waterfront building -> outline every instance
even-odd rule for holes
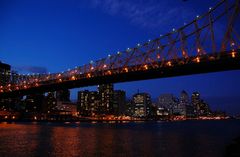
[[[123,115],[125,111],[126,107],[126,92],[122,90],[114,90],[113,109],[113,114],[116,115]]]
[[[58,103],[57,101],[56,111],[57,111],[56,113],[60,115],[67,115],[74,116],[78,116],[77,107],[77,105],[71,102],[67,102],[59,101]]]
[[[191,102],[194,107],[195,112],[198,110],[200,110],[200,102],[201,104],[200,94],[197,92],[193,92],[191,98]]]
[[[192,93],[191,99],[191,103],[192,103],[194,109],[194,113],[198,116],[206,116],[211,114],[211,112],[208,104],[201,99],[200,97],[200,93],[199,92],[196,92]]]
[[[18,83],[19,77],[19,73],[18,75],[17,71],[13,71],[15,70],[11,71],[11,82],[14,83]]]
[[[131,99],[127,99],[126,101],[126,105],[124,115],[132,117],[134,113],[134,106],[132,105],[134,105],[132,100]]]
[[[190,108],[189,96],[188,96],[187,92],[183,90],[180,95],[180,98],[178,103],[176,103],[178,104],[174,106],[173,110],[173,114],[177,115],[181,115],[186,116],[187,114],[187,108]]]
[[[25,112],[42,112],[43,103],[44,99],[44,95],[42,94],[32,94],[27,96],[26,95],[25,104]]]
[[[174,112],[174,110],[178,104],[178,99],[173,96],[173,94],[163,94],[159,96],[158,99],[158,106],[162,108],[166,109],[169,114],[173,114]]]
[[[91,91],[85,90],[83,91],[79,91],[78,94],[77,108],[80,115],[85,116],[94,116],[98,114],[99,103],[100,101],[98,92],[94,91]]]
[[[161,117],[165,116],[168,116],[169,114],[165,108],[161,107],[157,107],[156,116],[163,116]]]
[[[102,84],[104,85],[99,85],[98,87],[98,91],[100,99],[100,103],[98,107],[98,110],[99,114],[105,115],[108,114],[113,114],[113,103],[114,89],[113,84]]]
[[[0,60],[0,86],[3,86],[9,83],[10,83],[11,77],[11,66],[8,64],[2,63]]]
[[[134,95],[133,96],[132,100],[134,108],[133,111],[134,112],[133,115],[135,117],[146,117],[150,115],[151,111],[151,98],[149,94],[147,93],[138,93]]]
[[[46,113],[50,111],[52,111],[56,109],[57,101],[58,100],[54,97],[54,93],[53,92],[49,92],[45,98],[44,100],[43,109],[42,109],[44,113]]]

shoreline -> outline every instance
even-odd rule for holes
[[[79,122],[79,123],[83,122],[90,123],[122,123],[137,122],[135,123],[142,122],[179,122],[196,121],[221,121],[238,120],[240,119],[210,119],[204,120],[200,119],[196,119],[178,120],[100,120],[102,119],[96,120],[87,119],[75,120],[29,120],[25,119],[27,120],[0,120],[0,123],[4,123],[5,122],[9,123],[22,122],[26,123],[28,122],[32,123],[33,122],[41,122],[48,123],[46,122],[59,123],[75,123]]]

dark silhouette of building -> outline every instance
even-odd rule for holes
[[[3,86],[9,83],[10,83],[11,79],[11,74],[10,76],[11,72],[11,66],[7,64],[0,62],[0,86]]]
[[[56,91],[56,97],[57,101],[70,102],[70,92],[67,88],[66,90],[62,90]]]
[[[25,111],[28,112],[36,112],[38,113],[43,111],[44,95],[42,94],[33,94],[26,96],[25,103]]]
[[[43,112],[46,113],[50,112],[54,110],[55,110],[56,104],[57,106],[57,101],[55,97],[53,92],[49,92],[45,98],[44,101],[42,109]]]
[[[122,90],[116,90],[114,91],[114,95],[113,110],[113,114],[116,115],[123,115],[125,111],[126,107],[126,92]]]

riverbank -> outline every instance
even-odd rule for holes
[[[235,120],[239,120],[240,122],[240,119],[195,119],[197,118],[193,119],[177,120],[162,120],[144,119],[134,119],[118,120],[100,119],[90,119],[82,118],[80,119],[51,119],[47,120],[45,119],[41,120],[41,119],[36,120],[28,119],[1,119],[0,122],[34,122],[68,122],[81,122],[98,123],[118,123],[135,122],[169,122],[186,121],[222,121]]]

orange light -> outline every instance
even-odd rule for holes
[[[62,82],[62,79],[57,80],[60,82]]]
[[[27,87],[25,84],[24,86],[25,90]]]
[[[38,117],[34,116],[34,120],[37,120],[37,118]]]
[[[197,64],[198,63],[200,62],[200,58],[198,56],[196,59]]]
[[[168,61],[167,64],[168,66],[172,66],[172,65],[171,61]]]
[[[91,76],[91,74],[89,72],[87,75],[87,78],[90,78]]]
[[[58,77],[61,77],[61,74],[58,74]]]
[[[76,78],[77,77],[73,76],[72,75],[71,80],[76,80]]]
[[[109,69],[108,71],[108,75],[111,75],[112,73]]]
[[[15,119],[15,116],[12,116],[12,119]]]
[[[108,66],[105,64],[104,63],[103,68],[106,68]]]
[[[185,58],[186,53],[183,49],[182,54]]]
[[[9,117],[7,116],[3,117],[6,119]]]
[[[3,91],[4,90],[0,90],[1,94]]]
[[[144,65],[145,70],[149,69],[148,68],[148,65]]]
[[[128,72],[128,68],[124,68],[124,71],[127,72]]]
[[[200,53],[201,49],[199,48],[197,48],[197,52]]]
[[[236,52],[234,51],[233,50],[231,54],[232,58],[235,58],[236,56]]]
[[[37,87],[40,85],[37,83],[34,85]]]

